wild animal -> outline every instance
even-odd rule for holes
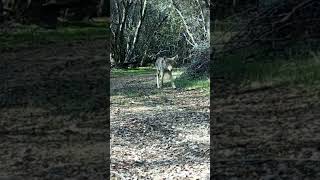
[[[163,82],[164,74],[167,73],[169,74],[172,87],[172,88],[176,88],[176,87],[173,80],[172,72],[175,64],[176,64],[176,60],[178,59],[178,55],[175,56],[170,58],[162,57],[157,58],[155,65],[156,67],[157,72],[156,73],[157,84],[157,88],[161,88],[163,86]],[[161,83],[159,82],[160,80],[161,82]]]

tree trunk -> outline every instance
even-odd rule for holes
[[[100,0],[99,2],[97,16],[99,16],[99,17],[103,15],[105,10],[106,11],[108,10],[106,9],[105,8],[105,0]]]
[[[122,14],[121,15],[120,4],[118,4],[119,16],[120,25],[119,23],[114,39],[115,37],[115,46],[114,51],[117,51],[115,52],[114,53],[116,58],[117,66],[122,68],[126,59],[126,52],[127,46],[126,48],[127,43],[125,37],[125,25],[128,18],[129,12],[130,6],[131,8],[132,3],[129,3],[125,5],[122,10]]]
[[[147,2],[147,0],[141,0],[141,1],[140,18],[137,25],[136,30],[134,34],[133,41],[132,39],[132,44],[130,44],[128,52],[126,59],[126,60],[130,60],[131,59],[135,49],[135,46],[137,42],[140,35],[141,27],[142,24],[145,18],[145,13]]]
[[[0,23],[3,23],[4,19],[4,13],[3,8],[3,4],[2,0],[0,0]]]
[[[187,34],[190,39],[190,42],[186,36],[186,38],[187,42],[193,47],[198,45],[197,44],[196,41],[195,41],[192,33],[190,32],[189,27],[186,21],[184,16],[183,16],[181,12],[178,8],[174,1],[172,0],[171,0],[171,4],[172,4],[175,10],[176,10],[180,17],[183,23]]]

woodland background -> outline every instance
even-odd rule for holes
[[[319,91],[320,74],[319,39],[320,2],[316,0],[170,0],[161,1],[149,0],[80,1],[1,0],[0,5],[0,81],[0,106],[1,156],[0,171],[2,176],[28,179],[80,178],[102,179],[110,176],[105,173],[106,139],[110,139],[111,149],[112,176],[135,177],[159,177],[205,178],[209,173],[209,151],[212,159],[211,176],[217,179],[318,179],[320,153],[318,145],[320,137],[318,120],[320,116]],[[179,55],[174,76],[178,88],[174,90],[167,87],[158,91],[155,85],[154,63],[157,57],[169,56]],[[111,108],[105,108],[111,100]],[[105,123],[109,116],[113,121]],[[110,88],[110,93],[105,91]]]

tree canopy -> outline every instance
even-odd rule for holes
[[[209,10],[210,5],[208,1],[202,0],[166,0],[162,1],[150,0],[131,1],[129,0],[115,0],[111,3],[113,18],[112,16],[111,32],[113,33],[112,46],[112,57],[116,66],[121,67],[125,67],[129,64],[135,64],[141,66],[154,62],[156,57],[163,56],[173,56],[179,53],[179,64],[190,62],[194,59],[193,55],[197,55],[197,52],[207,52],[209,48],[210,27]]]

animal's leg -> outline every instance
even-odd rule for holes
[[[175,89],[176,87],[174,83],[173,76],[172,75],[172,71],[169,71],[170,79],[172,87],[173,88]]]
[[[161,77],[161,88],[163,86],[164,72],[162,69],[160,72],[160,77],[161,75],[160,79]]]
[[[157,83],[157,88],[160,88],[159,81],[159,76],[160,74],[158,70],[157,71],[156,75]]]

